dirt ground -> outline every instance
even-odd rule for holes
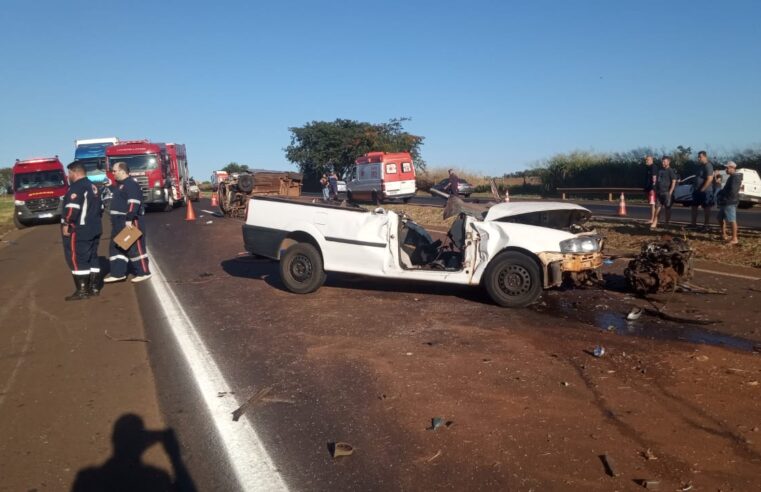
[[[164,428],[153,386],[153,379],[144,342],[117,341],[121,339],[143,339],[143,325],[132,285],[128,283],[106,289],[100,297],[79,302],[65,302],[63,298],[75,289],[64,261],[58,225],[44,225],[7,233],[0,244],[0,296],[3,300],[0,310],[0,451],[0,491],[70,490],[78,472],[88,467],[97,467],[112,458],[112,465],[125,464],[114,454],[114,447],[135,445],[143,454],[143,464],[132,471],[146,471],[148,466],[158,467],[164,474],[171,469],[169,458],[159,442],[168,442],[140,428],[140,419],[148,431]],[[105,253],[109,239],[106,233],[99,250]],[[109,475],[107,469],[95,469],[92,474]],[[118,427],[122,437],[111,441]]]

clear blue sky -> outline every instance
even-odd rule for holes
[[[279,2],[171,1],[4,1],[0,15],[0,166],[8,166],[17,158],[58,153],[66,162],[73,158],[73,139],[107,136],[186,142],[192,174],[202,179],[231,160],[264,168],[291,169],[282,149],[289,144],[289,128],[311,121],[346,118],[379,123],[398,116],[411,117],[407,130],[426,137],[422,156],[433,166],[456,166],[493,175],[519,170],[554,153],[580,149],[603,151],[681,145],[727,151],[761,143],[761,38],[758,34],[761,1],[470,1],[283,1]]]

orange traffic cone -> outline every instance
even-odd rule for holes
[[[509,191],[506,187],[505,189],[505,194],[504,201],[505,203],[509,203],[510,202]]]
[[[218,196],[216,192],[212,192],[211,199],[211,206],[214,207],[218,207],[219,205],[218,200]]]
[[[187,203],[185,220],[188,221],[192,221],[196,220],[196,216],[193,207],[192,201],[188,200]]]
[[[623,191],[620,195],[619,208],[618,212],[618,216],[627,216],[626,206],[625,199]]]

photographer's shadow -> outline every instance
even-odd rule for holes
[[[72,487],[72,492],[117,491],[196,491],[195,486],[181,458],[179,443],[171,427],[161,431],[149,431],[145,429],[142,418],[134,414],[124,414],[115,422],[112,435],[113,455],[102,466],[86,468],[79,471]],[[141,458],[144,452],[156,443],[161,443],[171,462],[174,478],[164,470],[143,463]]]

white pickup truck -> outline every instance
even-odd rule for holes
[[[578,280],[596,272],[602,263],[602,239],[582,225],[592,214],[580,205],[544,201],[501,203],[490,206],[468,204],[455,197],[450,198],[444,210],[444,217],[456,217],[444,241],[432,239],[428,232],[405,215],[378,208],[372,211],[344,202],[343,206],[322,202],[261,196],[250,199],[243,231],[245,249],[252,254],[279,260],[281,280],[289,291],[304,294],[315,291],[324,283],[327,272],[339,272],[378,277],[479,286],[483,285],[494,302],[504,307],[522,307],[537,301],[543,289],[561,285],[564,278],[571,276]]]

